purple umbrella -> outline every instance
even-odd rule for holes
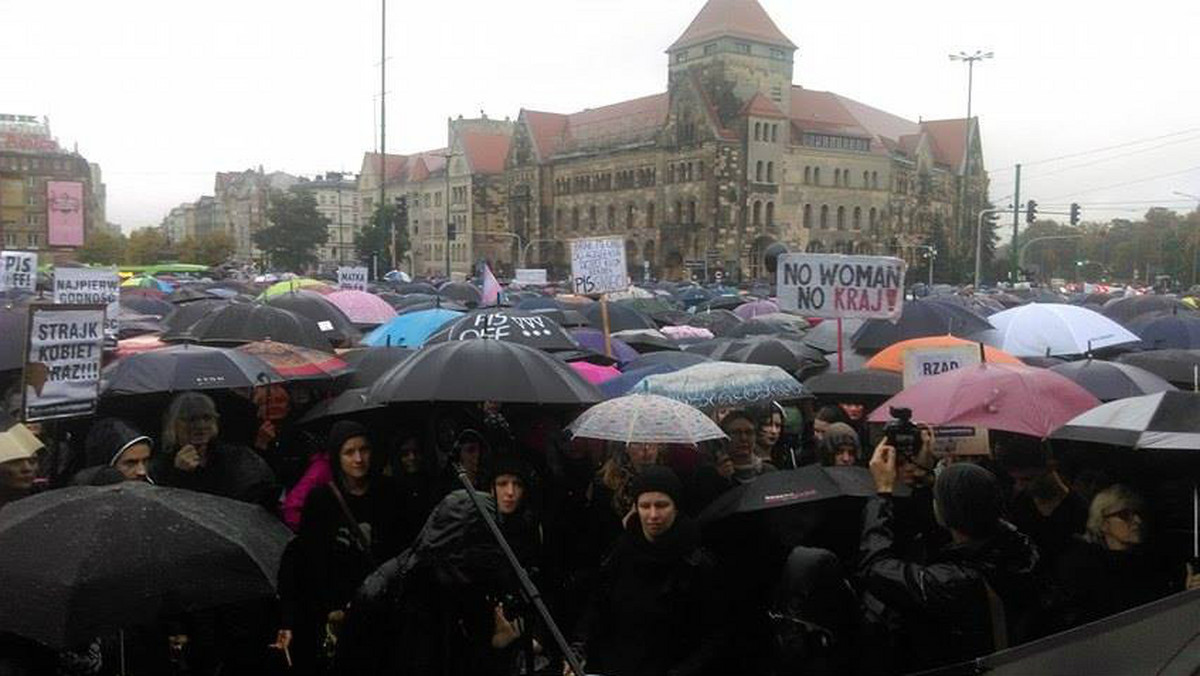
[[[604,338],[602,330],[591,328],[577,328],[568,330],[572,337],[584,348],[598,352],[604,353]],[[611,340],[612,356],[621,364],[637,359],[640,355],[637,351],[623,341],[613,338]]]
[[[769,300],[760,300],[754,302],[742,304],[733,310],[735,314],[745,320],[749,320],[761,315],[774,314],[780,311],[777,304]]]

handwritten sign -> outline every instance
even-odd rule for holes
[[[103,305],[49,305],[35,304],[30,307],[24,375],[23,400],[24,419],[28,421],[88,415],[94,413],[98,399],[104,334],[105,310]]]
[[[969,344],[934,347],[910,348],[904,351],[902,358],[904,369],[903,383],[906,388],[919,380],[960,369],[969,366],[978,365],[981,361],[980,353],[978,345]]]
[[[53,294],[54,302],[58,304],[75,304],[104,305],[106,309],[105,332],[114,336],[118,330],[120,280],[116,269],[92,268],[55,268]]]
[[[517,342],[534,342],[540,339],[548,339],[560,333],[553,321],[546,317],[534,315],[510,315],[500,312],[484,314],[478,314],[460,321],[455,324],[448,336],[450,340],[490,339],[497,340],[522,339]]]
[[[366,267],[358,267],[340,266],[337,270],[338,284],[341,289],[346,290],[352,290],[367,291],[368,273]]]
[[[543,285],[547,284],[547,271],[544,269],[525,269],[517,268],[515,280],[518,284],[527,285]]]
[[[780,255],[777,274],[778,300],[781,310],[796,312],[809,317],[834,318],[897,319],[902,311],[905,268],[904,260],[891,257],[795,253]]]
[[[578,239],[571,241],[571,271],[573,287],[576,294],[587,295],[595,295],[624,290],[629,286],[629,281],[626,263],[624,239],[619,237]]]
[[[37,272],[37,254],[33,252],[3,251],[0,255],[0,290],[19,289],[24,289],[32,292],[36,290]]]

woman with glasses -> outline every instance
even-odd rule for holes
[[[758,427],[754,418],[745,410],[735,410],[726,415],[721,421],[720,426],[728,437],[728,454],[733,466],[732,481],[736,484],[750,483],[759,476],[776,469],[772,463],[758,456],[755,452],[758,435]]]

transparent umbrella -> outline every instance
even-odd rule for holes
[[[598,404],[581,414],[568,428],[576,437],[623,442],[694,444],[706,440],[727,438],[718,425],[699,410],[687,404],[665,397],[652,394],[631,394]]]

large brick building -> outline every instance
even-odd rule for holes
[[[502,172],[487,174],[493,186],[502,175],[503,190],[474,207],[491,228],[513,234],[511,245],[483,248],[475,235],[458,242],[463,269],[481,257],[507,269],[527,250],[526,266],[546,266],[561,275],[569,264],[569,239],[610,234],[624,235],[631,273],[678,279],[699,266],[749,277],[763,276],[762,251],[778,240],[793,250],[891,254],[915,259],[918,246],[934,241],[939,228],[944,241],[961,253],[974,242],[972,224],[959,228],[965,193],[965,215],[973,215],[983,204],[987,186],[977,122],[962,119],[914,122],[831,92],[809,90],[793,83],[795,45],[776,25],[757,0],[709,0],[679,38],[668,49],[667,91],[635,99],[567,114],[522,109],[514,125]],[[416,249],[438,271],[439,223],[434,215],[432,238]],[[389,158],[389,181],[401,186],[410,158]],[[433,152],[422,161],[433,174],[443,169]],[[378,156],[368,156],[362,169],[365,177],[373,160],[378,174]],[[425,232],[429,222],[418,217],[411,230]]]

